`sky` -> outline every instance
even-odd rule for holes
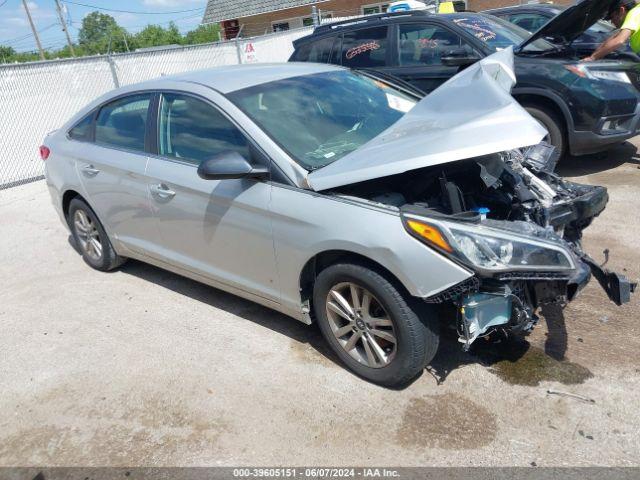
[[[133,13],[100,10],[116,18],[117,22],[131,33],[135,33],[150,23],[167,25],[172,19],[183,33],[197,27],[203,16],[206,0],[68,0],[74,2],[106,9],[123,10]],[[37,48],[21,0],[0,0],[0,45],[11,46],[17,51],[31,51]],[[66,40],[58,19],[54,0],[31,0],[27,1],[36,29],[39,33],[41,42],[45,49],[53,49],[65,46]],[[70,22],[69,29],[72,39],[76,41],[82,18],[98,8],[77,5],[59,0],[66,10],[65,18]],[[161,13],[163,12],[183,12],[181,13]]]

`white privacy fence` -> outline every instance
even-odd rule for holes
[[[139,82],[160,76],[223,65],[253,62],[285,62],[293,52],[292,41],[310,33],[313,27],[234,41],[149,51],[20,64],[0,65],[0,190],[42,178],[44,166],[39,157],[38,148],[47,133],[54,130],[90,101],[116,87]]]

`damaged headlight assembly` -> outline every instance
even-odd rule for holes
[[[551,274],[565,274],[568,279],[577,268],[572,253],[561,245],[546,239],[533,238],[471,222],[443,220],[403,214],[403,222],[407,231],[414,237],[474,271],[481,277],[498,277],[502,274],[522,272]],[[494,283],[479,291],[471,289],[452,299],[457,308],[457,328],[460,341],[467,351],[476,339],[489,333],[494,329],[509,324],[512,328],[523,332],[530,331],[537,322],[537,316],[529,301],[523,301],[527,294],[521,291],[517,292],[513,284],[505,283],[498,286]]]
[[[508,232],[485,227],[480,225],[404,216],[403,222],[408,232],[418,239],[444,253],[455,258],[473,270],[486,273],[524,270],[553,271],[570,271],[576,268],[571,253],[560,245],[541,240],[528,238]]]

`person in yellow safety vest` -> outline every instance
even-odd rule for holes
[[[601,59],[625,45],[628,40],[632,49],[636,53],[640,53],[640,7],[635,0],[616,0],[611,6],[605,19],[611,21],[619,30],[614,33],[597,48],[594,53],[582,60],[587,62]]]
[[[439,13],[443,14],[444,13],[455,13],[455,10],[453,2],[440,2],[438,12]]]

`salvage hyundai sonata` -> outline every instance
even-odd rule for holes
[[[408,87],[366,73],[319,64],[252,65],[227,67],[169,77],[119,89],[95,101],[46,138],[41,150],[53,203],[88,265],[103,272],[117,267],[128,258],[141,260],[263,304],[308,324],[317,322],[326,340],[346,366],[369,381],[388,386],[404,385],[418,374],[437,352],[440,325],[457,327],[462,349],[497,330],[522,335],[535,326],[540,305],[572,301],[593,275],[616,304],[627,302],[636,285],[624,277],[600,268],[581,248],[581,233],[604,208],[608,198],[606,188],[569,183],[553,173],[554,149],[540,142],[547,133],[509,95],[515,81],[512,51],[504,50],[472,66],[423,99]]]

